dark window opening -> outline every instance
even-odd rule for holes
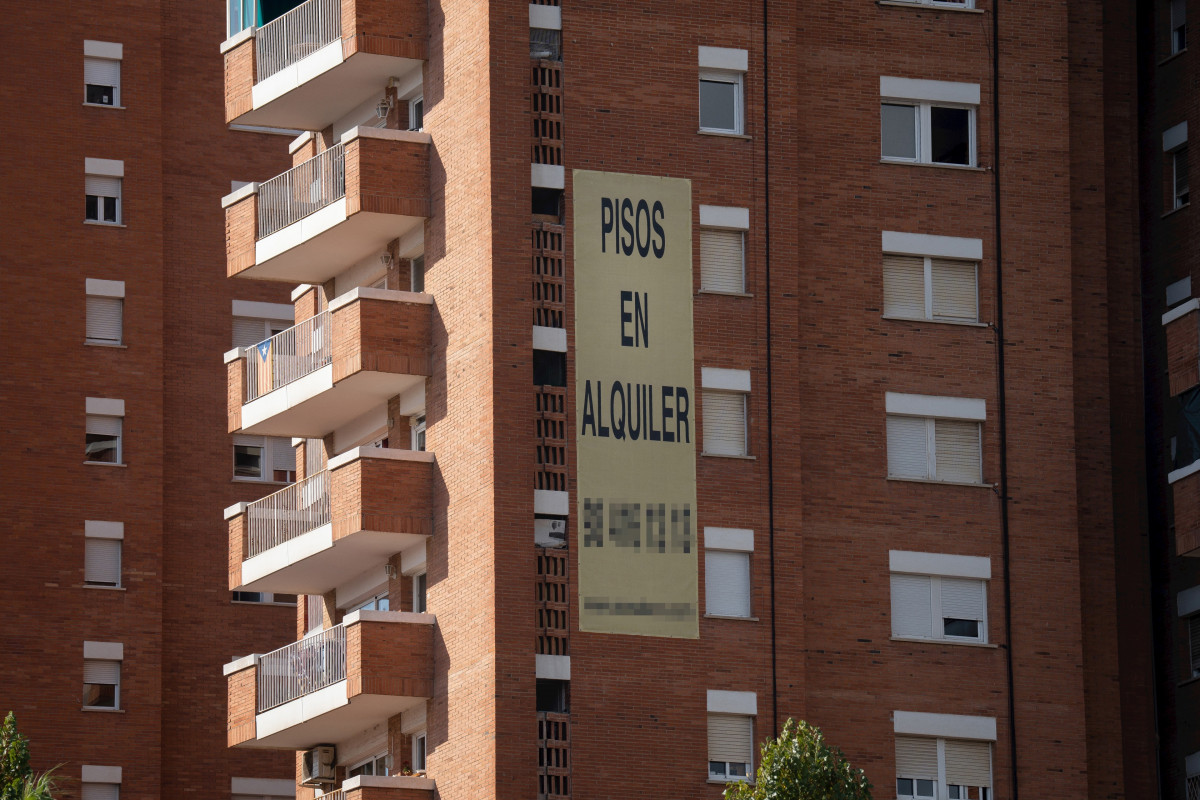
[[[555,222],[562,222],[562,207],[563,191],[559,189],[554,189],[535,187],[532,190],[532,214],[536,216],[553,217]]]
[[[549,679],[536,679],[536,693],[537,711],[555,713],[569,713],[569,681]]]
[[[968,109],[939,107],[935,106],[930,109],[931,117],[931,141],[932,149],[931,158],[934,163],[962,165],[970,165],[970,113]]]
[[[86,102],[91,104],[114,105],[114,87],[100,85],[86,84]]]
[[[531,59],[562,61],[561,30],[530,28],[530,55]]]
[[[533,384],[539,386],[566,386],[566,354],[561,352],[533,350]]]
[[[979,638],[979,622],[976,620],[972,620],[952,618],[944,618],[943,623],[944,635],[949,636],[975,639]]]

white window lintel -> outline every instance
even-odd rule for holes
[[[749,208],[744,208],[704,205],[700,205],[699,210],[700,225],[704,227],[734,229],[739,230],[749,230]]]
[[[119,43],[106,42],[93,40],[84,40],[84,53],[85,57],[103,58],[113,60],[121,60],[123,57],[123,45]]]
[[[534,490],[534,513],[543,514],[562,516],[569,514],[569,493],[564,491]]]
[[[88,397],[86,400],[86,413],[92,415],[114,416],[121,417],[125,417],[125,405],[124,400],[117,399]]]
[[[704,549],[729,551],[754,552],[754,531],[750,529],[742,529],[715,527],[705,527],[703,531],[704,535]]]
[[[90,538],[113,539],[120,540],[124,538],[124,522],[102,521],[86,520],[84,524],[85,533],[85,537]]]
[[[535,4],[529,4],[529,27],[539,29],[562,30],[561,7]]]
[[[294,306],[287,304],[240,300],[234,299],[232,303],[232,315],[236,317],[255,318],[262,318],[272,320],[293,322],[294,318]]]
[[[89,175],[115,177],[124,177],[124,162],[120,160],[93,158],[85,158],[85,173]]]
[[[707,713],[720,713],[753,716],[757,714],[757,700],[755,692],[716,690],[709,689],[707,693]]]
[[[540,326],[533,326],[532,333],[532,342],[534,350],[558,352],[567,353],[567,338],[565,329]]]
[[[118,766],[109,766],[81,765],[81,782],[88,783],[97,783],[118,784],[122,782],[122,767]]]
[[[997,737],[996,730],[996,718],[989,717],[901,711],[897,710],[894,714],[894,733],[898,734],[972,740],[995,741]]]
[[[570,680],[571,676],[570,663],[570,656],[565,656],[536,654],[535,659],[535,667],[536,679]]]
[[[880,76],[880,94],[882,98],[889,98],[952,104],[978,106],[980,102],[980,87],[978,83],[955,82],[904,78],[898,77]]]
[[[563,189],[565,185],[565,174],[563,166],[546,164],[531,164],[531,186],[539,188]]]
[[[1162,144],[1163,152],[1170,152],[1179,148],[1187,144],[1188,136],[1188,122],[1184,121],[1164,131],[1162,138]]]
[[[707,389],[747,393],[751,391],[751,376],[749,370],[742,370],[707,367],[702,367],[701,374],[701,385],[703,389]]]
[[[883,231],[881,236],[883,252],[897,254],[961,259],[979,261],[983,255],[983,247],[981,239]]]
[[[95,659],[102,660],[119,661],[123,660],[123,643],[85,641],[83,644],[83,657],[86,659]]]
[[[887,392],[885,397],[886,413],[901,415],[981,421],[986,420],[986,401],[982,399],[961,398]]]
[[[118,281],[94,279],[85,279],[85,291],[87,295],[91,296],[121,298],[125,297],[125,281]]]
[[[991,576],[991,563],[990,558],[921,552],[890,550],[889,555],[889,567],[891,572],[938,576],[957,577],[990,580]]]
[[[1195,586],[1179,592],[1177,596],[1177,612],[1179,617],[1187,617],[1200,612],[1200,586]]]
[[[746,72],[748,68],[748,51],[744,49],[704,46],[698,46],[698,64],[700,68],[715,69]]]

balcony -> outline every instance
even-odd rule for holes
[[[419,227],[430,214],[429,166],[429,137],[426,133],[358,127],[344,134],[341,142],[288,171],[261,184],[249,184],[223,198],[226,218],[228,276],[322,285],[358,261],[381,252],[388,243]]]
[[[302,750],[323,743],[337,744],[404,711],[433,695],[433,615],[404,612],[358,611],[347,615],[343,623],[267,654],[248,656],[225,665],[228,688],[228,745],[255,748]]]
[[[425,777],[413,776],[363,776],[351,777],[345,781],[340,789],[320,795],[320,800],[429,800],[435,787],[434,780]]]
[[[420,0],[308,0],[259,28],[247,28],[224,42],[220,48],[224,56],[226,121],[242,124],[305,130],[322,130],[382,90],[389,80],[418,69],[427,57],[427,4]]]
[[[252,503],[239,503],[225,510],[229,533],[229,583],[231,590],[315,595],[328,593],[372,564],[376,564],[423,540],[432,533],[432,452],[361,447],[332,458],[327,469]]]
[[[358,287],[329,303],[329,309],[250,348],[230,350],[225,357],[227,367],[229,430],[261,435],[320,438],[387,403],[388,399],[419,385],[431,374],[429,359],[432,320],[430,296],[424,294]]]
[[[1177,396],[1200,383],[1200,300],[1191,299],[1164,314],[1162,320],[1165,330],[1170,396]]]

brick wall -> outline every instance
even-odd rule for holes
[[[242,271],[251,267],[256,263],[255,248],[257,225],[257,195],[249,195],[225,209],[226,254],[228,275],[232,278]]]
[[[430,146],[424,141],[402,141],[361,137],[347,143],[345,156],[347,216],[362,211],[421,217],[429,217],[429,170]],[[411,134],[419,139],[422,134]]]
[[[347,626],[347,692],[350,699],[360,694],[377,694],[410,697],[428,697],[433,695],[433,625],[420,623],[360,622]]]
[[[334,540],[364,530],[428,535],[432,533],[432,464],[424,461],[400,461],[389,459],[361,458],[331,471],[331,496]]]
[[[429,361],[431,305],[422,303],[408,303],[369,299],[359,299],[335,310],[332,315],[333,343],[333,379],[335,384],[360,371],[389,373],[405,375],[430,375]]]
[[[1178,395],[1200,383],[1200,313],[1192,311],[1165,326],[1166,355],[1171,396]]]
[[[251,666],[227,676],[228,691],[227,718],[228,744],[232,747],[255,738],[256,733],[257,689],[256,678],[258,666]]]
[[[401,0],[395,3],[384,0],[342,0],[342,21],[343,53],[346,58],[358,52],[425,60],[428,56],[428,4],[423,0]]]
[[[255,80],[256,60],[254,39],[252,36],[224,54],[224,77],[225,121],[230,122],[253,109],[252,91]]]

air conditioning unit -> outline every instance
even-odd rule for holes
[[[535,519],[535,544],[542,547],[551,548],[559,548],[566,545],[566,520],[560,519],[540,519]]]
[[[336,783],[334,766],[336,757],[335,747],[331,745],[322,745],[312,748],[304,753],[301,785],[308,787],[318,787]]]

